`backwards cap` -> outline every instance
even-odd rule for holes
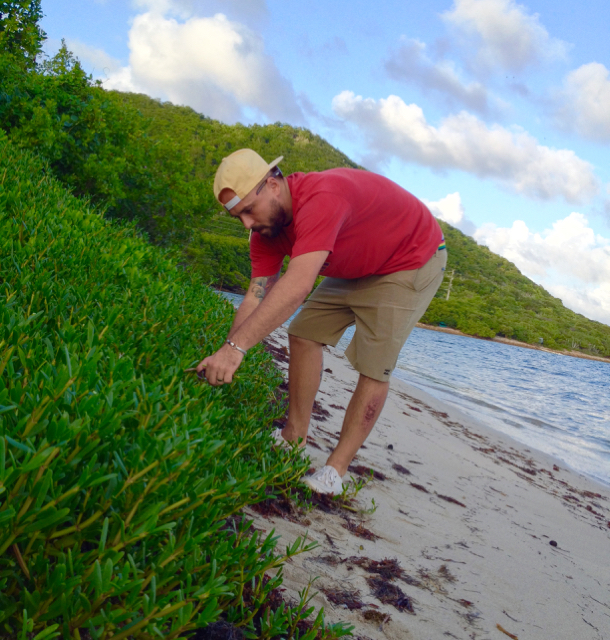
[[[237,195],[223,206],[229,211],[243,199],[263,180],[266,174],[282,160],[282,155],[269,164],[257,153],[250,149],[241,149],[231,154],[223,159],[216,173],[214,183],[214,193],[217,200],[222,190],[227,188],[233,190]]]

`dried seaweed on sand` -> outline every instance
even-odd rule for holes
[[[372,595],[384,604],[390,604],[400,611],[406,611],[412,614],[415,614],[412,601],[399,587],[389,582],[380,576],[370,576],[365,579],[372,590]]]

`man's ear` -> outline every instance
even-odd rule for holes
[[[274,196],[276,196],[279,200],[281,193],[282,179],[274,176],[269,176],[268,181],[267,188],[271,187],[272,192]]]

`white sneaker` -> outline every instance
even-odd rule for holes
[[[334,467],[328,465],[323,467],[310,476],[305,477],[301,480],[317,493],[332,495],[340,495],[343,491],[342,478]]]
[[[276,427],[271,434],[273,442],[273,446],[280,447],[288,450],[292,448],[292,446],[296,444],[295,442],[285,440],[282,435],[282,429]],[[304,448],[306,443],[303,441],[299,444],[299,448]]]

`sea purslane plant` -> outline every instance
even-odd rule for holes
[[[183,372],[222,343],[230,323],[229,305],[176,265],[171,256],[140,239],[131,226],[116,227],[51,179],[42,161],[10,144],[0,133],[0,638],[12,638],[174,638],[231,614],[232,622],[254,637],[253,618],[269,591],[280,584],[282,560],[306,547],[301,539],[278,556],[275,537],[252,532],[239,511],[246,505],[268,498],[269,490],[291,484],[306,470],[306,460],[270,448],[268,427],[280,410],[273,397],[279,378],[262,348],[251,350],[231,387],[212,388]],[[278,632],[292,628],[302,609],[287,607]],[[281,568],[271,580],[266,571]],[[244,589],[251,605],[244,607]]]

